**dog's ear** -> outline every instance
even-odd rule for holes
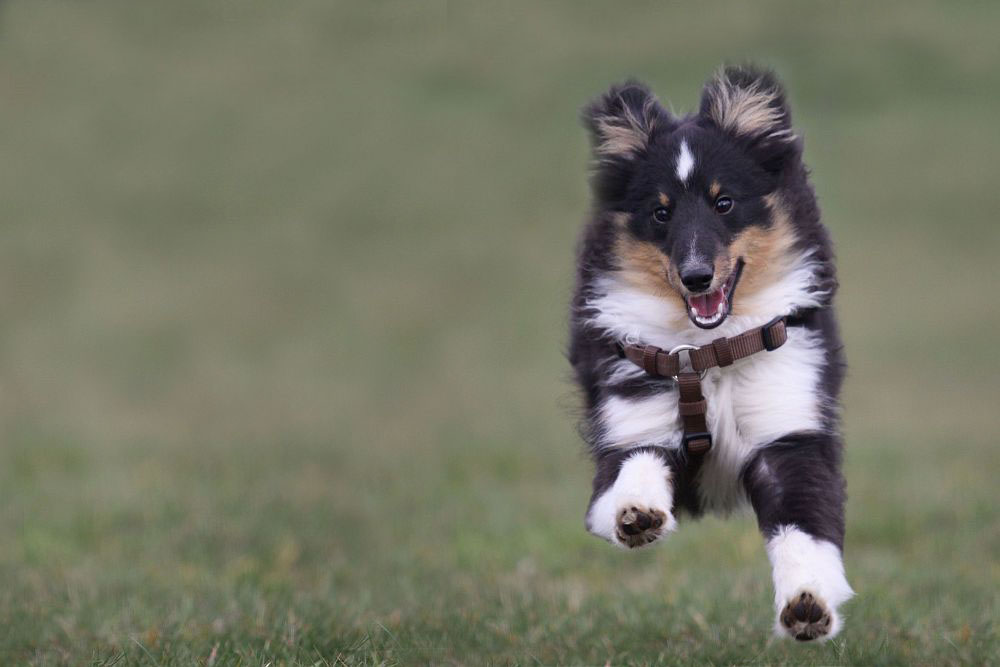
[[[631,79],[623,84],[613,86],[603,95],[584,108],[582,115],[584,123],[590,130],[595,157],[600,160],[609,159],[632,159],[647,147],[652,134],[671,122],[669,114],[645,85]]]
[[[590,131],[593,151],[596,162],[596,171],[593,184],[597,198],[607,201],[623,195],[633,164],[637,157],[645,151],[656,134],[671,130],[677,123],[646,85],[630,79],[625,83],[613,86],[605,93],[583,109],[582,114],[583,123]]]
[[[744,143],[767,170],[778,171],[787,163],[788,158],[798,152],[800,144],[792,129],[790,111],[783,88],[773,72],[749,66],[728,66],[719,72],[704,88],[699,113],[702,121],[713,125]]]

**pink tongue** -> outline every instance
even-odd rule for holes
[[[689,297],[689,305],[693,308],[699,316],[705,318],[715,316],[719,305],[723,301],[724,297],[723,289],[721,288],[710,293],[702,295],[698,295]]]

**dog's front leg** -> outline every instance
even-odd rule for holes
[[[587,529],[592,533],[624,548],[638,548],[654,543],[676,527],[676,521],[673,514],[673,497],[672,474],[667,451],[660,448],[644,447],[630,450],[612,450],[598,456],[594,487],[586,518]]]
[[[757,452],[744,471],[744,483],[765,538],[774,580],[776,613],[776,633],[801,640],[828,639],[837,634],[843,624],[837,608],[854,594],[845,577],[842,556],[844,525],[844,482],[840,472],[840,444],[833,435],[809,434],[786,437]]]

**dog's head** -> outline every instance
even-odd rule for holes
[[[801,145],[791,129],[790,115],[781,86],[770,72],[730,66],[705,85],[699,111],[681,120],[669,114],[645,85],[634,82],[616,86],[584,110],[584,120],[592,134],[596,168],[592,183],[598,208],[616,224],[614,262],[628,279],[655,293],[682,299],[687,315],[698,328],[710,329],[720,325],[733,311],[739,312],[739,298],[778,279],[795,242],[778,186],[789,169],[801,170]]]

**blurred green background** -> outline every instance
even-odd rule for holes
[[[181,664],[528,663],[985,663],[997,656],[1000,574],[996,257],[1000,244],[996,166],[1000,148],[1000,5],[993,3],[647,3],[627,4],[403,2],[88,3],[11,1],[0,7],[0,594],[0,662]],[[824,212],[840,253],[839,305],[851,368],[844,399],[850,505],[845,563],[857,593],[842,637],[819,647],[773,642],[770,572],[751,516],[687,525],[658,550],[623,554],[583,532],[591,469],[574,429],[576,402],[563,352],[576,232],[587,211],[587,142],[576,116],[581,104],[626,75],[645,79],[678,111],[694,108],[702,82],[725,60],[773,65],[785,80]]]

